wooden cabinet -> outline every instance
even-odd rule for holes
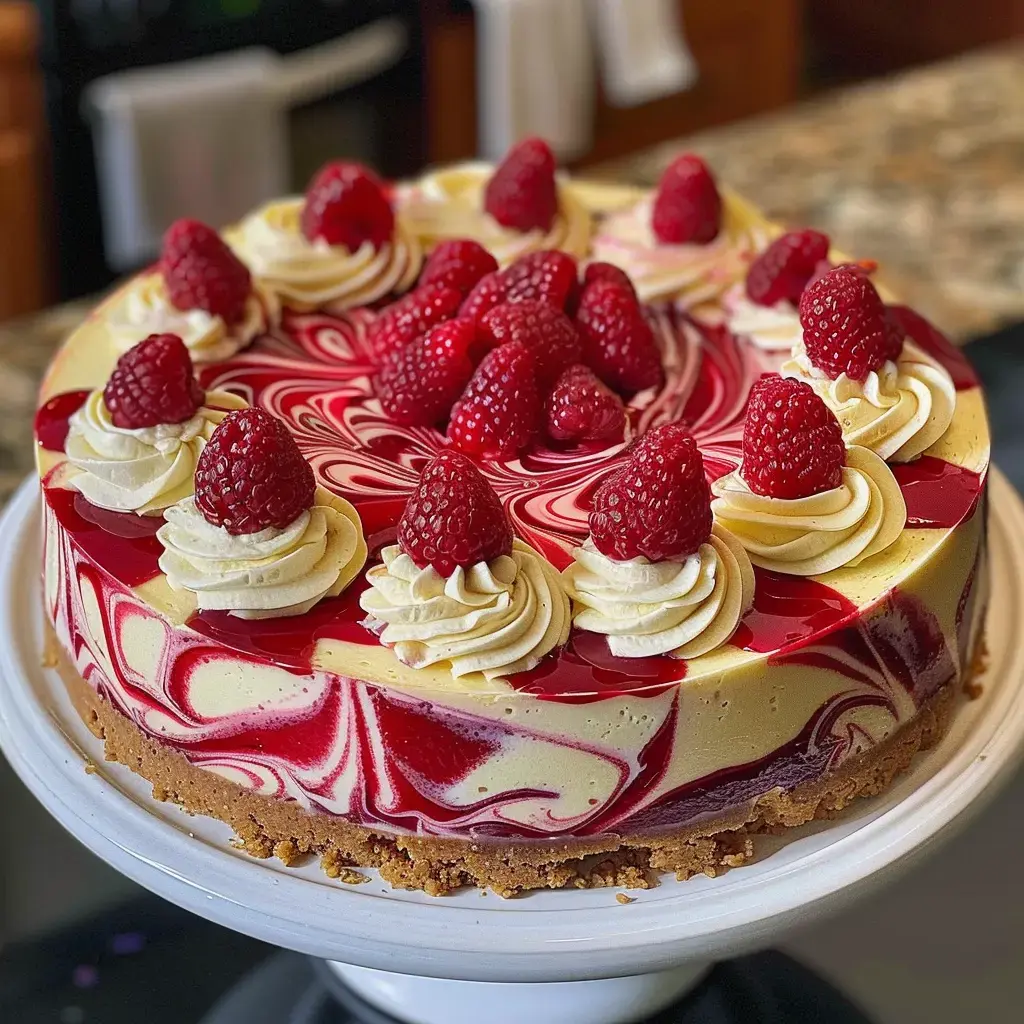
[[[678,0],[687,37],[700,71],[700,79],[691,90],[630,109],[613,108],[599,95],[595,115],[594,147],[582,163],[604,160],[696,130],[777,107],[796,98],[802,65],[802,0]],[[476,71],[474,22],[470,13],[453,13],[450,5],[442,2],[424,3],[424,36],[427,49],[426,90],[430,160],[435,163],[471,157],[476,151]]]
[[[35,310],[44,305],[48,297],[42,202],[43,180],[43,122],[41,104],[41,86],[37,60],[37,26],[34,6],[28,3],[0,2],[0,319]]]

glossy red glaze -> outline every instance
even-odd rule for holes
[[[890,465],[906,501],[908,527],[951,529],[970,517],[976,509],[983,491],[983,479],[978,473],[926,454],[913,462]]]
[[[37,410],[34,423],[35,438],[43,449],[54,452],[63,452],[69,429],[70,418],[83,406],[91,393],[89,390],[79,390],[59,394],[50,399]]]

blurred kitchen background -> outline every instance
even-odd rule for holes
[[[397,178],[434,163],[499,155],[522,134],[546,134],[569,167],[595,175],[651,184],[674,153],[692,148],[706,156],[721,176],[783,222],[825,229],[843,251],[880,260],[887,283],[961,342],[969,340],[989,384],[999,459],[1020,488],[1024,482],[1024,426],[1017,396],[1024,379],[1024,255],[1024,0],[452,0],[0,0],[0,502],[31,468],[30,421],[38,378],[59,341],[100,291],[153,258],[163,227],[182,214],[224,224],[271,195],[300,189],[328,156],[354,156]],[[787,943],[886,1022],[962,1020],[966,1005],[976,1021],[1017,1020],[1024,997],[1024,884],[1014,855],[1024,842],[1024,780],[1017,780],[980,822],[903,885],[863,904],[833,925]],[[0,759],[0,944],[33,937],[134,895],[133,887],[82,850],[41,811]]]

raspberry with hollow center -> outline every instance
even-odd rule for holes
[[[502,226],[522,232],[535,230],[548,231],[554,222],[558,209],[555,157],[547,143],[538,138],[528,138],[515,145],[507,154],[486,185],[484,195],[484,208]]]
[[[215,429],[197,461],[195,477],[195,504],[206,520],[233,535],[248,535],[271,527],[284,529],[314,504],[315,484],[313,472],[283,422],[260,408],[246,408],[229,413]]]
[[[834,380],[844,373],[852,380],[863,382],[871,371],[879,370],[888,359],[897,359],[902,345],[902,339],[889,320],[885,306],[866,272],[858,267],[844,264],[834,268],[808,286],[800,298],[799,311],[805,349],[812,364]]]
[[[513,538],[511,526],[497,495],[482,473],[464,454],[446,449],[428,463],[406,505],[398,524],[398,544],[420,569],[431,565],[442,577],[448,578],[458,567],[466,568],[511,553]]]
[[[395,217],[383,185],[373,172],[359,163],[338,161],[326,164],[315,176],[307,190],[300,218],[301,230],[306,239],[312,242],[321,239],[332,246],[341,246],[354,253],[366,242],[378,251],[392,239],[395,226]]]
[[[104,401],[114,425],[123,429],[138,429],[185,422],[191,418],[203,404],[205,393],[193,375],[193,367],[189,352],[181,338],[172,334],[154,334],[134,346],[120,357],[104,389]]]
[[[520,342],[511,341],[491,351],[479,365],[461,397],[453,408],[447,434],[452,445],[469,455],[484,459],[511,458],[530,444],[536,435],[540,417],[540,397],[537,389],[535,360],[530,350]]]
[[[172,304],[182,311],[199,309],[220,317],[230,326],[244,319],[247,302],[252,291],[251,273],[214,229],[196,220],[182,219],[173,223],[164,235],[160,263],[163,280]]]
[[[623,561],[642,556],[653,562],[682,558],[695,552],[710,538],[712,528],[711,495],[700,452],[693,438],[681,424],[670,423],[652,430],[632,449],[628,462],[595,490],[589,521],[592,540],[599,551],[611,559]]]
[[[829,237],[812,229],[787,233],[776,239],[750,264],[745,285],[747,296],[757,304],[770,307],[783,300],[797,304],[803,291],[814,275],[819,263],[828,259]]]
[[[751,390],[744,426],[741,475],[753,493],[783,499],[796,499],[810,496],[840,486],[845,462],[845,446],[840,425],[833,413],[807,383],[770,374],[759,379]]]
[[[651,226],[657,240],[663,244],[707,244],[720,234],[722,215],[722,201],[712,174],[702,159],[694,154],[684,154],[671,163],[662,176],[656,193],[652,210]]]

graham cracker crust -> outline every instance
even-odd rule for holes
[[[924,704],[915,718],[874,749],[852,758],[825,779],[787,791],[775,790],[727,816],[670,835],[606,837],[550,842],[476,844],[470,841],[420,837],[375,831],[334,817],[308,812],[295,803],[255,794],[189,762],[180,752],[149,737],[82,679],[69,663],[51,631],[47,662],[57,665],[75,708],[91,732],[104,741],[106,760],[121,763],[151,782],[155,799],[174,802],[189,812],[226,821],[238,837],[235,845],[260,859],[275,856],[289,866],[317,854],[327,875],[351,884],[369,880],[354,868],[375,867],[390,885],[440,895],[467,885],[488,888],[506,898],[531,889],[610,886],[645,889],[657,883],[657,872],[673,872],[680,881],[701,873],[713,877],[753,858],[757,834],[780,833],[813,820],[833,817],[857,797],[880,794],[919,752],[935,745],[947,731],[962,693],[968,690],[984,662],[984,642],[979,642],[966,685],[943,687]]]

